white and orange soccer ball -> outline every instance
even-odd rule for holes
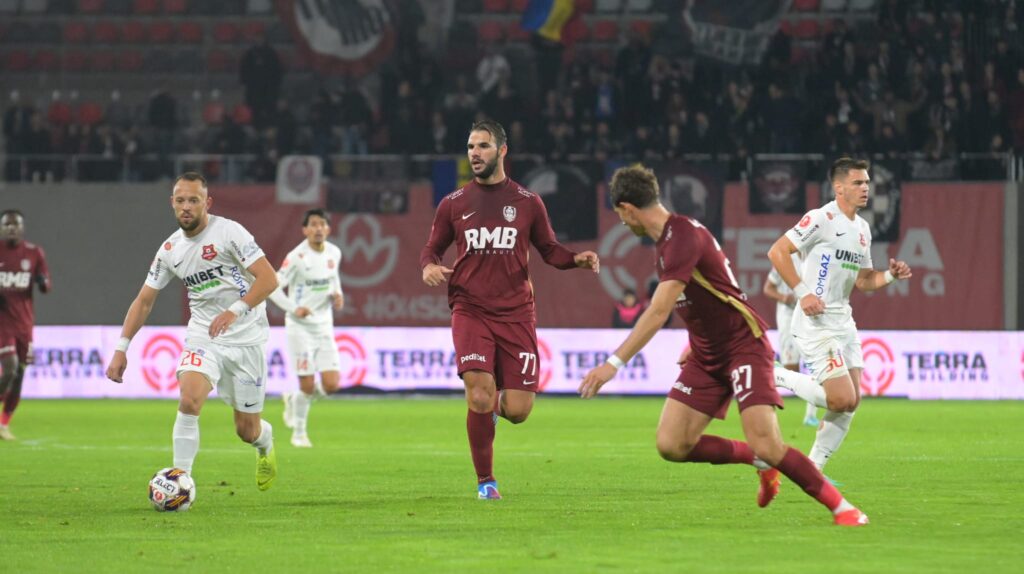
[[[162,469],[155,474],[149,482],[148,495],[150,501],[157,511],[175,511],[180,512],[188,510],[196,497],[196,488],[193,479],[182,469],[170,467]]]

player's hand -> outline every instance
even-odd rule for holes
[[[238,317],[232,312],[226,310],[217,316],[211,323],[209,330],[209,334],[212,339],[226,332],[231,325]]]
[[[106,370],[106,377],[110,380],[119,383],[123,383],[123,375],[127,365],[127,361],[126,354],[121,351],[115,351]]]
[[[601,387],[615,376],[617,369],[608,363],[604,363],[588,372],[579,386],[578,391],[581,397],[585,399],[591,398],[597,394]]]
[[[897,261],[894,259],[890,258],[889,263],[889,270],[896,279],[900,280],[909,279],[912,275],[909,265],[903,261]]]
[[[800,305],[804,313],[808,316],[815,316],[823,314],[825,310],[824,302],[814,294],[809,294],[800,299]]]
[[[424,283],[429,286],[434,287],[439,285],[447,281],[447,276],[452,274],[454,270],[441,265],[431,263],[423,268],[422,278]]]
[[[584,251],[574,256],[574,261],[577,267],[582,268],[587,268],[592,269],[595,273],[599,273],[600,269],[600,263],[598,255],[592,251]]]
[[[790,307],[794,307],[797,302],[795,294],[790,293],[785,296],[783,303]]]
[[[299,318],[305,318],[311,314],[311,310],[309,308],[302,306],[298,306],[293,312],[294,315]]]
[[[344,306],[344,298],[343,294],[339,293],[335,293],[331,295],[333,308],[336,310],[341,310]]]
[[[682,352],[677,361],[677,363],[680,367],[684,366],[689,359],[692,353],[692,347],[687,346]]]
[[[25,363],[27,365],[32,365],[34,362],[34,351],[33,342],[29,342],[27,346],[26,356]]]

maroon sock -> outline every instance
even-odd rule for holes
[[[0,413],[0,424],[7,425],[11,418],[20,401],[24,371],[20,369],[15,376],[14,380],[10,383],[10,387],[4,396],[3,407],[2,413]]]
[[[754,453],[747,443],[710,435],[702,435],[695,446],[687,455],[686,462],[704,462],[717,465],[722,464],[753,464]]]
[[[815,466],[812,461],[799,451],[790,447],[781,461],[776,468],[810,495],[831,510],[838,507],[843,498],[840,492],[824,478],[823,474]]]
[[[479,483],[494,480],[493,473],[493,442],[495,434],[495,426],[493,420],[492,413],[477,413],[469,410],[467,416],[467,430],[473,463],[475,468]]]

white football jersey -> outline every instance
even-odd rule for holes
[[[325,242],[323,251],[316,251],[305,240],[287,254],[278,272],[279,288],[269,297],[276,305],[286,312],[286,326],[300,326],[319,331],[333,328],[333,317],[332,294],[342,292],[340,283],[339,270],[342,254],[337,246],[329,242]],[[312,313],[303,319],[293,314],[297,307],[307,307]],[[287,288],[287,295],[283,292]]]
[[[191,314],[187,329],[188,339],[209,340],[209,327],[213,319],[251,290],[254,278],[247,268],[265,255],[250,233],[237,222],[222,217],[210,215],[206,228],[196,237],[186,237],[180,229],[170,236],[159,249],[144,284],[155,289],[163,289],[170,281],[172,275],[180,278],[186,286]],[[226,332],[214,339],[219,344],[229,346],[249,346],[266,344],[269,334],[269,327],[263,302],[237,318]]]
[[[844,330],[855,328],[849,298],[859,272],[863,269],[872,269],[870,226],[861,216],[855,216],[853,221],[840,211],[835,200],[818,209],[810,210],[786,235],[798,249],[803,260],[800,270],[801,280],[825,303],[825,314],[815,317],[807,317],[799,307],[794,313],[792,326],[794,335],[812,338],[815,331],[823,329]]]

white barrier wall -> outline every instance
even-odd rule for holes
[[[914,399],[1024,399],[1024,332],[917,331],[861,331],[865,361],[862,390],[865,395],[907,397]],[[23,396],[33,398],[108,397],[131,398],[167,398],[177,396],[175,374],[183,346],[184,328],[144,327],[132,342],[124,385],[111,382],[104,377],[105,367],[121,327],[95,326],[45,326],[35,328],[35,363],[26,374]],[[363,386],[388,391],[460,389],[450,332],[448,328],[338,328],[335,335],[342,361],[342,379],[344,387]],[[606,358],[626,336],[626,330],[540,329],[540,370],[538,385],[543,392],[574,393],[583,374]],[[676,359],[686,343],[685,330],[663,331],[603,389],[605,393],[665,394],[678,374]],[[286,350],[284,328],[273,328],[267,354],[269,368],[268,393],[276,394],[297,386]]]

